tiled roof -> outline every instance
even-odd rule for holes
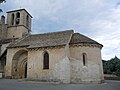
[[[11,38],[9,39],[0,39],[0,45],[9,43],[19,38],[13,38],[15,39]]]
[[[71,44],[96,44],[101,45],[102,48],[102,45],[95,41],[91,39],[90,38],[78,33],[74,33],[73,30],[69,30],[67,31],[55,32],[51,33],[39,34],[34,35],[30,35],[24,38],[19,39],[16,41],[12,43],[7,47],[9,48],[20,47],[35,48],[40,47],[38,48],[45,47],[50,47],[57,46],[66,45],[68,42],[71,46]]]
[[[97,44],[102,45],[97,42],[93,40],[88,37],[78,33],[74,33],[72,36],[70,43],[71,44]]]
[[[67,31],[55,32],[51,33],[39,34],[27,36],[27,37],[20,39],[13,43],[8,46],[9,48],[12,47],[21,47],[26,46],[28,48],[45,47],[49,47],[56,46],[66,45],[69,41],[70,38],[73,33],[73,30],[69,30]]]

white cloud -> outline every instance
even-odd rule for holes
[[[120,57],[120,53],[119,55],[120,51],[120,25],[119,27],[120,19],[120,8],[113,8],[115,9],[110,9],[106,14],[102,13],[104,14],[99,18],[101,19],[98,19],[91,23],[91,27],[93,30],[97,30],[97,33],[94,34],[96,34],[95,37],[97,41],[101,42],[104,46],[102,53],[103,51],[103,58],[105,59],[114,57],[115,55],[119,57]]]
[[[7,8],[12,9],[25,8],[32,14],[33,18],[33,33],[38,33],[42,32],[55,31],[59,29],[64,30],[62,29],[72,28],[76,30],[76,31],[87,35],[90,37],[91,37],[99,42],[104,45],[104,47],[102,51],[103,59],[109,59],[115,56],[116,54],[119,58],[120,56],[120,26],[119,28],[120,20],[120,0],[14,0],[15,1],[11,0],[7,1],[5,9]]]

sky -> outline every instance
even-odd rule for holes
[[[35,34],[41,33],[52,32],[67,30],[72,29],[76,32],[78,32],[87,36],[95,40],[100,43],[104,46],[102,49],[102,59],[107,60],[108,60],[115,57],[116,55],[119,59],[120,57],[120,0],[6,0],[7,2],[0,5],[0,9],[1,7],[3,9],[3,13],[0,13],[0,15],[5,15],[6,17],[6,12],[9,11],[23,8],[27,10],[33,17],[32,22],[32,33]]]

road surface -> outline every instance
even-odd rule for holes
[[[0,90],[120,90],[120,81],[114,81],[110,80],[104,82],[106,83],[98,84],[59,84],[45,83],[33,81],[16,80],[4,79],[0,79]]]

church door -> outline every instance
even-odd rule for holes
[[[16,79],[20,79],[27,78],[27,58],[28,52],[24,50],[21,50],[19,51],[14,55],[12,65],[12,78]]]
[[[26,62],[25,67],[24,78],[27,78],[27,64]]]

